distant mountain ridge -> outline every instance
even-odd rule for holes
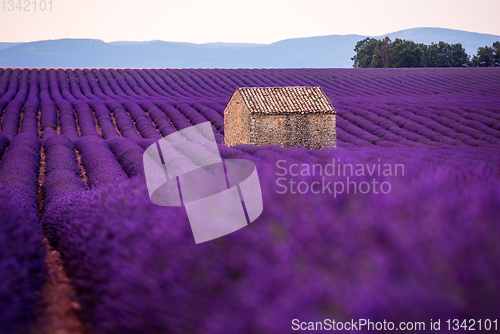
[[[1,50],[17,45],[21,43],[10,43],[0,42],[0,50]]]
[[[360,40],[369,36],[355,35],[331,35],[313,37],[288,39],[269,44],[235,43],[211,43],[201,44],[159,41],[135,42],[122,41],[106,43],[100,40],[90,39],[65,39],[20,43],[0,43],[0,67],[58,67],[103,68],[341,68],[352,67],[351,58],[354,54],[354,46]],[[500,36],[440,28],[414,28],[374,37],[381,38],[389,36],[393,41],[396,37],[426,44],[442,41],[450,43],[461,43],[469,55],[474,55],[478,47],[491,44],[500,39]]]

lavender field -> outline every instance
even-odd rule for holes
[[[315,322],[364,319],[393,322],[424,322],[430,332],[429,321],[440,319],[444,333],[447,319],[482,319],[483,328],[477,332],[485,332],[484,319],[500,319],[500,68],[374,69],[30,69],[0,69],[0,333],[28,333],[38,320],[42,289],[48,278],[44,238],[61,254],[63,265],[77,296],[78,316],[89,333],[295,333],[292,321]],[[141,160],[145,149],[159,139],[186,127],[210,121],[222,158],[249,159],[257,165],[265,208],[261,216],[247,227],[213,241],[196,245],[184,208],[155,206],[149,199]],[[337,147],[326,150],[241,145],[225,147],[223,111],[235,88],[246,86],[299,86],[321,86],[337,112]],[[339,166],[364,166],[370,172],[329,176],[305,172],[334,162]],[[349,180],[370,185],[375,180],[386,188],[348,190]],[[383,171],[399,164],[399,173]],[[460,326],[455,332],[469,332]],[[293,176],[295,189],[288,183]],[[370,332],[366,327],[357,332]]]

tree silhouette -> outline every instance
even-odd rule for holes
[[[471,66],[483,67],[496,66],[500,66],[500,41],[496,41],[491,47],[487,46],[478,48],[477,53],[473,58],[471,62]]]
[[[422,67],[464,67],[469,65],[469,57],[460,43],[455,44],[451,44],[441,41],[437,44],[433,43],[431,45],[417,44],[412,41],[404,40],[397,38],[392,42],[387,36],[383,39],[379,40],[371,38],[366,38],[358,42],[354,49],[356,55],[350,59],[354,61],[353,67],[362,68],[366,68],[370,67],[375,68]]]

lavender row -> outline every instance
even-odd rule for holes
[[[127,112],[124,108],[123,105],[118,102],[114,101],[109,101],[105,103],[109,109],[112,113],[113,116],[116,121],[116,126],[120,132],[122,136],[130,139],[135,140],[140,139],[141,137],[137,130],[133,121]]]
[[[40,305],[40,293],[45,281],[46,271],[42,231],[38,219],[38,172],[40,164],[40,143],[37,136],[29,133],[23,133],[16,136],[10,144],[0,164],[0,208],[0,252],[2,260],[0,264],[0,317],[0,333],[18,333],[27,332],[29,327],[35,320],[37,311]]]
[[[79,167],[74,145],[69,139],[62,135],[58,134],[54,134],[43,139],[43,146],[45,154],[45,173],[43,187],[44,203],[45,207],[54,201],[60,200],[75,193],[85,190],[87,187],[81,175],[82,171]]]
[[[18,88],[19,84],[19,78],[21,73],[21,69],[16,69],[11,72],[9,71],[5,71],[4,75],[6,76],[5,77],[9,78],[8,74],[11,73],[10,78],[6,92],[1,96],[0,97],[0,116],[3,116],[5,107],[7,106],[10,101],[14,98],[17,93]]]
[[[120,137],[120,135],[114,124],[111,114],[105,103],[100,101],[90,101],[89,105],[94,113],[96,122],[99,128],[99,134],[102,138],[107,139],[111,138]]]
[[[177,131],[177,130],[172,123],[171,119],[166,115],[166,113],[159,109],[159,107],[153,103],[149,101],[139,102],[139,104],[147,113],[156,126],[158,130],[162,136],[166,136],[173,133]]]
[[[138,104],[134,102],[129,102],[127,101],[122,103],[122,104],[128,112],[133,120],[138,131],[139,131],[143,138],[155,138],[160,139],[161,137],[160,133],[157,130],[155,126],[148,115]]]
[[[103,140],[92,136],[82,137],[75,142],[75,145],[81,156],[82,165],[85,169],[88,182],[90,187],[98,187],[108,183],[114,183],[125,180],[127,177],[123,169]]]
[[[37,136],[29,133],[22,133],[13,138],[0,164],[0,184],[10,189],[10,191],[24,200],[26,204],[36,211],[38,210],[38,174],[40,163],[40,141]]]
[[[18,134],[20,121],[21,120],[22,108],[28,96],[29,89],[30,71],[28,70],[23,70],[20,76],[19,85],[16,93],[14,97],[7,105],[4,111],[4,114],[1,129],[2,132],[11,138]]]
[[[12,75],[13,70],[9,68],[5,69],[5,71],[2,67],[1,72],[2,70],[0,77],[0,97],[4,95],[5,91],[6,92],[9,85],[9,80],[11,73]]]
[[[42,232],[36,211],[29,207],[19,195],[13,194],[9,187],[0,184],[0,236],[0,252],[1,256],[0,267],[0,322],[0,332],[6,334],[28,333],[36,319],[37,313],[41,305],[40,295],[46,279],[47,270],[45,264],[45,252],[43,246]]]
[[[129,177],[141,176],[144,175],[143,158],[144,149],[134,142],[126,138],[118,137],[106,141],[106,143],[109,148],[121,165],[123,169]]]

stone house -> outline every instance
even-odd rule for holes
[[[229,146],[240,144],[251,144],[260,146],[267,145],[277,145],[285,147],[301,147],[317,149],[324,149],[336,146],[336,112],[321,87],[297,86],[290,87],[240,87],[235,90],[224,111],[224,128],[225,144]]]

